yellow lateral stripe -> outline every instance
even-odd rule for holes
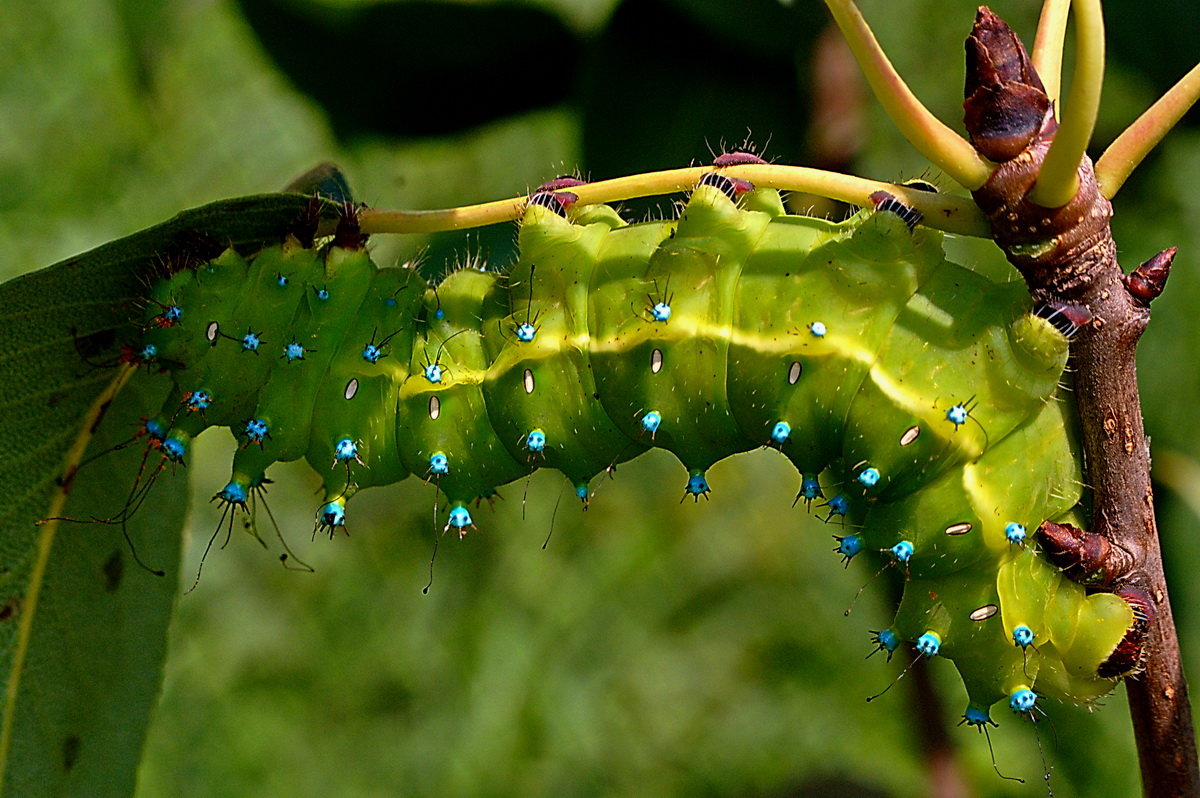
[[[401,399],[446,390],[457,385],[481,385],[493,374],[505,374],[518,362],[533,359],[551,359],[570,347],[591,353],[620,354],[652,338],[660,337],[664,329],[647,323],[642,329],[606,339],[598,339],[584,333],[541,342],[535,348],[507,347],[488,369],[451,368],[452,376],[437,384],[430,383],[419,374],[410,376],[399,391]],[[923,420],[931,433],[966,453],[970,460],[982,455],[983,447],[975,436],[942,428],[940,412],[930,410],[928,398],[906,388],[880,366],[875,355],[855,343],[853,339],[829,335],[822,345],[835,350],[834,355],[868,368],[868,377],[898,407]],[[671,331],[677,339],[705,338],[745,347],[766,354],[802,354],[789,336],[743,332],[730,324],[714,324],[705,320],[683,317],[671,320]],[[823,357],[819,354],[808,353],[808,357]]]

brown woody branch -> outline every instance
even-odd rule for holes
[[[1161,252],[1127,278],[1118,265],[1110,227],[1111,205],[1099,191],[1090,159],[1085,157],[1078,170],[1080,190],[1066,206],[1048,210],[1027,199],[1058,126],[1041,90],[1041,84],[1019,41],[1002,21],[982,8],[968,43],[966,122],[977,150],[1000,164],[988,182],[973,195],[992,223],[995,239],[1025,278],[1035,301],[1056,304],[1086,322],[1071,342],[1071,358],[1092,501],[1091,529],[1086,532],[1069,527],[1045,528],[1040,536],[1046,550],[1074,561],[1059,563],[1087,585],[1119,592],[1133,607],[1138,618],[1122,653],[1131,664],[1142,663],[1142,670],[1127,680],[1129,700],[1145,791],[1148,796],[1200,795],[1200,780],[1189,699],[1162,565],[1150,479],[1150,456],[1142,419],[1135,367],[1135,348],[1150,319],[1149,302],[1163,290],[1174,250]]]

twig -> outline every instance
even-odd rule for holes
[[[1200,779],[1188,693],[1161,560],[1150,479],[1150,455],[1144,431],[1135,368],[1135,348],[1150,319],[1149,302],[1163,290],[1174,250],[1166,250],[1145,263],[1127,279],[1118,265],[1110,227],[1111,205],[1101,192],[1090,159],[1084,157],[1076,168],[1078,191],[1065,206],[1049,211],[1029,199],[1057,130],[1052,115],[1037,128],[1027,128],[1029,144],[999,168],[974,197],[992,223],[995,240],[1024,277],[1035,299],[1063,306],[1086,323],[1070,344],[1089,483],[1093,489],[1091,531],[1077,533],[1081,548],[1073,553],[1092,584],[1121,594],[1135,611],[1135,625],[1118,650],[1145,669],[1128,680],[1128,694],[1146,796],[1200,795]],[[1018,67],[1026,62],[1020,44],[1003,23],[982,10],[972,36],[989,63],[1018,65],[988,74],[987,86],[968,87],[968,119],[1000,119],[970,107],[972,99],[981,104],[1027,95],[1032,76]],[[1084,556],[1081,543],[1089,539],[1105,543]],[[989,130],[971,130],[973,141],[988,139]],[[1011,139],[1013,128],[1001,122],[995,128]]]

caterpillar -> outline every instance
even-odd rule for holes
[[[1032,533],[1047,522],[1072,530],[1084,500],[1073,405],[1063,386],[1070,328],[1054,309],[1035,308],[1020,283],[996,283],[945,258],[940,235],[890,195],[841,223],[786,213],[778,193],[722,177],[717,171],[700,182],[675,219],[628,224],[611,206],[576,204],[566,181],[532,195],[519,228],[519,259],[503,273],[470,265],[431,285],[412,267],[379,268],[371,261],[349,206],[332,242],[294,235],[247,258],[232,249],[154,284],[132,360],[168,373],[175,386],[160,413],[144,422],[143,434],[164,463],[185,462],[192,439],[209,426],[228,427],[237,443],[229,481],[214,498],[244,511],[274,463],[304,458],[323,476],[324,490],[315,525],[331,534],[347,525],[347,502],[357,491],[414,476],[435,483],[448,500],[444,530],[472,530],[470,503],[542,467],[562,471],[586,506],[595,477],[654,446],[671,451],[688,470],[683,497],[709,493],[708,468],[727,456],[758,448],[776,448],[801,474],[797,500],[839,526],[834,552],[846,561],[866,553],[905,576],[903,596],[891,626],[874,633],[873,644],[890,656],[905,642],[920,656],[952,659],[968,691],[964,722],[984,728],[995,702],[1032,715],[1039,695],[1086,703],[1106,694],[1139,664],[1146,603],[1070,580],[1041,554]]]

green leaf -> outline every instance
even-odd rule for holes
[[[176,587],[182,523],[187,504],[184,482],[173,481],[152,493],[152,505],[134,516],[127,529],[140,558],[168,576],[157,576],[138,566],[117,525],[62,523],[32,527],[33,500],[23,504],[21,513],[5,513],[4,581],[0,589],[6,614],[2,663],[8,675],[3,736],[4,791],[6,795],[77,794],[131,794],[146,726],[157,695],[166,648],[166,631]],[[130,447],[87,465],[74,484],[64,513],[72,517],[107,516],[119,510],[142,456],[140,447]],[[103,423],[90,451],[98,452],[122,442],[136,426],[138,416],[162,399],[162,391],[139,383]],[[11,547],[18,540],[27,552]],[[51,458],[46,465],[57,466],[58,458]]]
[[[11,794],[130,794],[149,716],[158,690],[179,560],[181,527],[187,510],[184,480],[163,480],[127,524],[35,522],[59,512],[76,519],[114,518],[126,508],[143,463],[142,485],[155,474],[162,459],[131,442],[141,418],[161,406],[168,381],[140,373],[106,415],[97,400],[119,372],[99,362],[115,363],[114,347],[134,336],[131,320],[146,280],[160,260],[196,244],[244,245],[279,237],[307,203],[305,196],[269,195],[220,202],[182,213],[165,223],[0,286],[0,416],[0,477],[9,488],[0,516],[0,662],[7,677],[0,727],[0,786]],[[62,480],[79,458],[77,444],[95,431],[86,461],[74,480]],[[63,511],[56,502],[65,481],[69,497]]]

